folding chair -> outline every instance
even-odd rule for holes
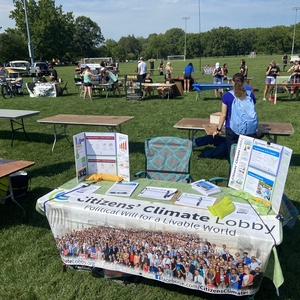
[[[68,95],[68,87],[67,89],[68,82],[66,82],[64,86],[59,88],[59,91],[60,95],[63,95],[63,93],[65,90]]]
[[[192,151],[192,141],[185,139],[174,137],[160,137],[150,138],[145,140],[145,146],[146,166],[144,171],[141,171],[135,174],[135,177],[140,177],[144,174],[146,178],[158,180],[178,182],[191,182],[192,180],[190,173],[190,159]]]

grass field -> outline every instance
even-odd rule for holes
[[[220,299],[215,296],[204,294],[174,286],[162,285],[154,281],[144,280],[134,289],[119,285],[108,279],[94,277],[88,272],[81,272],[68,269],[67,272],[62,272],[61,260],[46,218],[35,212],[36,199],[71,179],[75,177],[74,155],[73,149],[63,137],[58,139],[54,153],[50,152],[53,141],[53,126],[36,123],[38,119],[58,114],[125,115],[136,117],[122,126],[123,133],[128,134],[130,143],[130,161],[131,175],[144,168],[143,142],[148,137],[167,135],[187,137],[187,133],[173,128],[174,124],[184,117],[208,118],[211,113],[221,110],[221,99],[215,99],[213,90],[202,93],[200,99],[196,101],[196,93],[192,92],[168,101],[156,99],[141,101],[127,101],[125,97],[107,98],[95,96],[93,101],[83,101],[74,85],[75,66],[56,67],[59,76],[68,84],[68,94],[57,98],[30,98],[28,94],[10,99],[0,98],[1,108],[39,110],[41,114],[25,120],[25,126],[31,140],[29,143],[20,131],[15,134],[14,147],[10,146],[11,138],[10,123],[6,120],[0,120],[0,157],[35,161],[35,165],[27,170],[31,177],[30,193],[20,201],[27,211],[29,219],[25,224],[22,219],[22,211],[9,201],[0,207],[0,277],[0,300],[19,299],[60,299],[141,299],[145,300],[162,299],[182,300],[189,299]],[[233,57],[200,59],[173,62],[174,75],[182,75],[185,65],[191,61],[194,65],[197,82],[212,82],[212,76],[201,74],[200,67],[208,63],[213,66],[217,61],[222,64],[229,63],[229,77],[238,71],[240,59],[245,58],[249,69],[249,76],[254,76],[252,82],[257,100],[257,110],[260,121],[271,121],[292,122],[296,134],[289,137],[278,137],[278,143],[293,149],[293,155],[286,184],[285,192],[299,208],[299,202],[300,126],[300,101],[288,101],[288,94],[278,94],[277,106],[268,101],[262,101],[266,68],[272,59],[281,64],[281,56],[259,56],[255,58]],[[298,221],[293,231],[284,231],[284,239],[279,252],[280,260],[286,281],[280,290],[280,299],[299,299],[300,291],[298,281],[299,275],[299,243],[300,227]],[[208,178],[216,176],[228,176],[228,166],[226,159],[197,159],[198,154],[205,149],[195,149],[192,154],[191,173],[194,179]],[[278,299],[273,284],[266,278],[255,299]],[[68,136],[85,131],[103,131],[95,127],[68,126]],[[138,63],[120,63],[120,75],[133,74]],[[153,75],[154,82],[163,81],[163,76]],[[281,75],[288,75],[282,71]]]

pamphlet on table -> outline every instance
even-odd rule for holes
[[[239,190],[243,190],[254,196],[270,201],[271,207],[274,212],[278,214],[280,209],[282,197],[292,154],[292,150],[290,148],[262,140],[241,135],[238,142],[229,180],[229,187]]]
[[[123,177],[125,181],[129,181],[130,177],[129,158],[128,136],[123,134],[111,132],[84,132],[73,136],[74,149],[76,172],[78,182],[83,181],[89,175],[102,173],[105,174],[118,175]]]
[[[216,185],[210,182],[205,180],[206,179],[201,179],[201,180],[194,182],[191,184],[192,188],[196,190],[202,194],[208,196],[214,194],[220,193],[221,191],[221,189]]]
[[[137,182],[116,182],[106,193],[106,195],[119,196],[123,196],[127,197],[131,196],[135,189],[137,188],[138,184]]]
[[[176,205],[180,205],[187,206],[204,209],[207,209],[207,206],[211,206],[214,205],[217,199],[218,198],[209,197],[193,194],[186,193],[182,193],[182,194],[175,202]]]

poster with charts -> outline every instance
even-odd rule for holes
[[[74,150],[75,159],[76,175],[78,182],[85,180],[86,177],[92,174],[97,174],[101,173],[106,174],[118,175],[123,177],[125,181],[130,181],[129,155],[128,136],[123,134],[111,132],[84,132],[73,136]]]
[[[282,197],[292,154],[292,150],[290,148],[262,140],[241,135],[238,142],[234,159],[232,164],[230,177],[229,180],[229,187],[239,190],[243,190],[249,193],[255,197],[259,197],[269,202],[273,211],[278,214],[280,209]]]

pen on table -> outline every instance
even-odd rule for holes
[[[173,192],[168,194],[167,197],[173,196],[176,192],[177,194],[177,190]]]
[[[141,194],[143,194],[147,189],[148,188],[144,188],[140,193]]]
[[[195,205],[198,206],[199,206],[202,200],[202,198],[201,196],[198,200],[197,204]]]
[[[167,198],[169,195],[169,189],[164,196],[164,198]]]

